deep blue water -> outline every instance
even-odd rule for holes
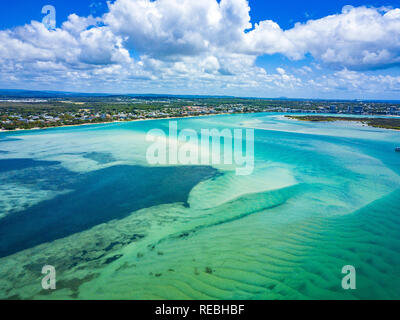
[[[58,163],[59,162],[51,161],[38,161],[31,159],[2,159],[4,160],[0,160],[0,172],[6,172],[15,170],[19,170],[29,168],[43,166],[57,165]]]
[[[0,258],[34,246],[89,229],[94,226],[116,219],[120,219],[140,209],[161,204],[181,202],[186,203],[190,190],[201,181],[215,175],[217,171],[210,167],[160,167],[156,168],[136,166],[116,166],[84,174],[73,174],[64,169],[57,167],[55,163],[25,159],[12,160],[1,160],[0,165],[1,171],[38,166],[45,166],[47,171],[52,172],[53,178],[48,176],[50,184],[56,180],[76,180],[71,183],[66,183],[61,187],[72,191],[19,212],[13,213],[0,220]],[[49,171],[51,166],[54,171]],[[32,183],[32,172],[30,182]]]

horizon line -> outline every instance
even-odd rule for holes
[[[363,102],[365,101],[370,102],[396,102],[400,103],[400,100],[392,99],[380,99],[376,98],[366,99],[357,98],[349,99],[340,98],[336,99],[332,98],[303,98],[295,97],[297,98],[283,97],[261,97],[241,96],[221,95],[191,94],[178,94],[156,93],[125,93],[89,92],[70,91],[52,90],[43,90],[21,89],[4,89],[0,88],[0,95],[13,97],[12,93],[31,93],[56,94],[73,97],[85,96],[89,97],[94,96],[103,96],[107,97],[118,96],[128,96],[149,97],[153,96],[166,97],[182,97],[205,98],[215,98],[220,99],[227,98],[261,100],[290,100],[297,101],[301,100],[320,101],[340,101]],[[43,97],[52,98],[57,98],[43,95]]]

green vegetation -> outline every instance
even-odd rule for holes
[[[261,99],[222,97],[182,97],[160,96],[109,96],[75,97],[69,96],[61,98],[32,98],[10,97],[0,96],[0,130],[8,130],[42,128],[122,121],[129,121],[147,119],[172,118],[207,115],[267,112],[315,113],[362,114],[400,114],[400,105],[380,102],[337,101],[339,102],[315,100]],[[375,122],[373,126],[379,126]],[[388,124],[383,124],[385,128]]]
[[[377,117],[371,118],[347,117],[325,116],[286,116],[289,118],[298,120],[302,121],[323,122],[344,121],[359,122],[367,125],[373,127],[389,129],[400,130],[400,118],[375,118]]]

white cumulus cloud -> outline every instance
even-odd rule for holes
[[[345,6],[340,13],[297,24],[291,29],[283,30],[278,23],[268,20],[251,25],[249,4],[247,0],[117,0],[108,4],[108,11],[101,17],[82,17],[72,13],[56,30],[47,30],[42,23],[35,21],[12,29],[0,30],[0,84],[18,87],[32,85],[42,88],[67,88],[71,90],[101,90],[111,92],[169,92],[173,89],[181,92],[223,94],[255,94],[268,96],[272,91],[284,95],[286,90],[300,96],[304,90],[341,90],[346,86],[358,91],[367,90],[379,92],[389,91],[397,92],[400,78],[394,75],[380,75],[378,71],[400,64],[400,9]],[[281,54],[292,60],[300,60],[312,56],[312,62],[295,70],[288,65],[276,66],[267,71],[257,64],[258,56]],[[367,70],[374,70],[375,74],[366,74]]]
[[[362,7],[354,8],[347,5],[340,14],[332,15],[316,20],[310,20],[305,23],[298,23],[290,30],[283,30],[274,21],[263,21],[256,25],[254,30],[246,35],[246,49],[255,54],[268,54],[281,53],[292,59],[298,60],[303,58],[308,53],[317,59],[332,66],[346,67],[352,69],[384,68],[400,63],[400,9],[381,9]]]

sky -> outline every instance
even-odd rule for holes
[[[400,100],[400,1],[337,0],[327,1],[305,0],[301,1],[285,0],[273,1],[261,0],[116,0],[108,2],[101,0],[15,0],[0,2],[0,89],[46,90],[113,93],[221,95],[274,98],[385,99]],[[50,27],[41,21],[49,12],[43,14],[42,9],[46,4],[55,8],[55,28]]]

